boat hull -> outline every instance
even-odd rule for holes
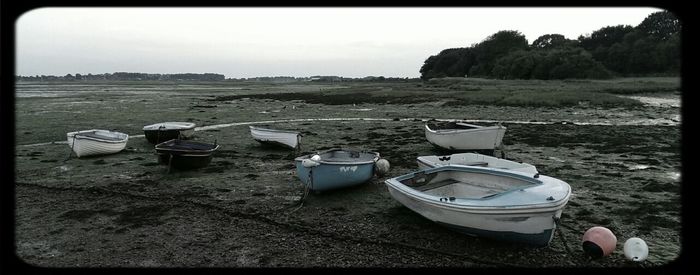
[[[303,156],[295,159],[296,171],[297,177],[306,185],[308,185],[310,190],[317,191],[323,191],[353,186],[361,184],[370,180],[374,174],[375,163],[379,158],[379,154],[374,152],[368,152],[363,155],[363,160],[353,161],[334,162],[328,161],[320,161],[320,165],[313,167],[306,167],[302,164],[302,160],[311,158],[312,155]]]
[[[144,134],[148,142],[153,144],[157,144],[174,139],[189,139],[193,137],[194,133],[195,124],[187,122],[163,122],[165,123],[160,123],[149,125],[143,127]]]
[[[482,127],[474,129],[432,129],[427,125],[425,125],[425,134],[426,138],[430,143],[442,148],[449,150],[460,150],[464,151],[469,150],[494,150],[502,145],[502,140],[506,130],[506,127],[498,125],[499,126]]]
[[[159,163],[165,165],[169,165],[169,167],[180,170],[187,170],[201,168],[209,165],[213,157],[214,152],[219,148],[219,145],[174,139],[156,145],[155,148]]]
[[[128,135],[123,133],[115,132],[104,130],[87,130],[75,132],[67,133],[67,140],[68,144],[76,155],[78,157],[101,155],[118,153],[124,149],[128,141]],[[114,137],[115,137],[119,140],[94,138],[83,135],[89,133],[94,132],[94,131]]]
[[[520,163],[513,161],[498,158],[481,154],[469,153],[463,153],[459,154],[455,154],[444,156],[420,156],[416,159],[419,169],[425,169],[447,165],[460,165],[477,166],[526,172],[534,174],[538,173],[536,167],[527,163]]]
[[[513,214],[481,214],[464,212],[454,209],[432,205],[422,200],[411,197],[393,188],[389,188],[389,192],[392,197],[406,207],[426,218],[440,225],[467,235],[477,237],[482,237],[504,241],[516,242],[536,246],[546,246],[551,242],[556,224],[553,217],[561,217],[562,210],[535,213]]]
[[[249,126],[251,134],[254,139],[262,144],[271,145],[293,149],[297,149],[300,144],[300,135],[298,132],[269,129],[257,127]]]
[[[157,144],[166,141],[174,139],[188,139],[192,137],[195,129],[189,129],[187,130],[144,130],[145,138],[146,136],[147,141],[153,144]]]
[[[180,154],[162,153],[158,153],[158,163],[165,165],[170,165],[170,167],[180,170],[185,170],[196,169],[208,166],[213,158],[213,155],[192,155]]]
[[[557,179],[541,175],[536,178],[529,173],[490,168],[448,165],[424,170],[385,180],[390,195],[398,202],[420,215],[436,223],[469,235],[522,243],[535,246],[546,246],[551,242],[556,226],[555,220],[559,219],[571,193],[569,185]],[[496,185],[513,182],[511,187],[495,194],[483,196],[468,196],[458,195],[462,187],[457,183],[427,188],[427,185],[459,179],[460,184],[480,186],[485,183]],[[403,183],[417,185],[410,187]]]

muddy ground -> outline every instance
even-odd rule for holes
[[[636,107],[599,107],[593,106],[539,107],[460,105],[430,98],[392,101],[382,96],[370,101],[365,93],[355,104],[345,95],[339,105],[331,92],[321,97],[310,94],[339,87],[339,84],[301,84],[195,85],[92,85],[34,84],[17,86],[15,148],[15,256],[29,265],[45,267],[662,267],[674,262],[681,252],[681,172],[680,112],[677,104],[646,104]],[[427,143],[422,128],[426,119],[500,120],[507,128],[504,152],[506,158],[534,164],[542,174],[565,180],[574,192],[562,215],[562,224],[549,247],[537,248],[462,235],[430,222],[392,199],[382,181],[417,169],[416,156],[446,153]],[[346,147],[377,151],[392,164],[388,175],[355,187],[310,195],[300,204],[303,188],[295,175],[293,157],[333,147]],[[200,170],[167,172],[167,166],[159,165],[152,146],[142,136],[142,126],[163,121],[187,121],[211,128],[195,132],[194,140],[221,144],[210,165]],[[75,158],[65,142],[65,132],[95,128],[117,130],[131,135],[126,151],[111,155]],[[303,132],[301,152],[262,146],[251,138],[246,122],[264,126]],[[580,245],[582,234],[591,226],[605,226],[617,234],[618,248],[611,256],[593,260],[584,255]],[[650,251],[648,260],[639,264],[625,260],[622,249],[625,239],[638,236],[646,241]],[[680,100],[678,91],[637,95],[672,103]],[[361,120],[311,120],[330,118],[368,118]],[[310,92],[295,99],[289,94]]]

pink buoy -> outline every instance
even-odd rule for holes
[[[615,250],[617,243],[617,239],[615,235],[608,229],[604,227],[599,226],[595,226],[587,230],[584,234],[582,239],[582,243],[583,249],[585,253],[592,257],[597,258],[609,255]]]

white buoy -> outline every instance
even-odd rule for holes
[[[384,175],[389,171],[390,167],[390,163],[385,159],[379,159],[375,164],[375,173],[380,177]]]
[[[625,243],[623,248],[624,254],[626,258],[633,261],[638,262],[644,261],[648,256],[648,247],[645,241],[637,237],[633,237],[628,239]]]
[[[303,159],[302,162],[302,166],[309,168],[314,167],[319,165],[321,164],[311,159]]]

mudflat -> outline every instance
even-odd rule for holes
[[[15,255],[27,264],[44,267],[624,267],[658,267],[673,264],[681,250],[681,193],[680,88],[677,78],[644,78],[601,81],[513,81],[445,79],[426,82],[316,83],[201,82],[17,83],[15,105]],[[422,126],[429,120],[461,119],[477,124],[501,123],[508,128],[497,156],[535,165],[540,173],[566,181],[574,191],[563,213],[560,226],[549,246],[540,248],[463,235],[433,223],[401,205],[390,197],[383,180],[417,170],[416,156],[447,154],[426,141]],[[294,157],[336,147],[355,148],[379,152],[392,165],[388,174],[356,187],[311,194],[301,201],[304,189],[295,174]],[[208,167],[187,171],[170,170],[157,162],[154,147],[143,136],[142,126],[169,121],[195,122],[197,126],[193,140],[221,145]],[[115,154],[80,158],[71,155],[65,133],[88,129],[116,130],[130,135],[126,150]],[[592,226],[607,226],[618,238],[617,250],[603,259],[590,259],[581,248],[581,236]],[[251,137],[247,124],[302,132],[300,152],[261,145]],[[621,246],[630,237],[643,238],[650,248],[647,261],[636,264],[625,259]]]

